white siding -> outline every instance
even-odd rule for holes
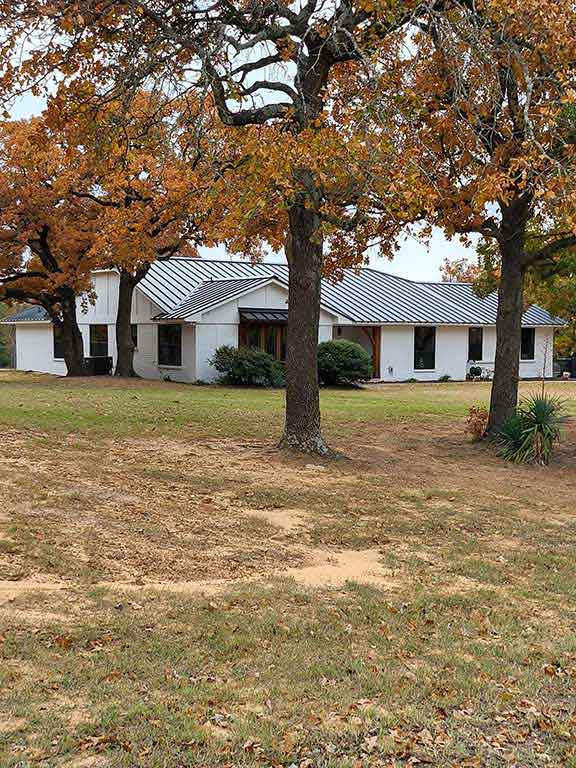
[[[15,325],[16,351],[16,362],[18,370],[42,372],[60,375],[66,375],[66,367],[63,360],[55,360],[53,354],[53,329],[51,324],[37,323]]]
[[[468,327],[460,326],[438,326],[436,332],[436,365],[433,371],[414,370],[414,326],[382,326],[381,376],[384,381],[401,381],[413,378],[422,381],[438,380],[442,375],[448,375],[455,380],[463,380],[467,374],[468,342]],[[551,377],[553,373],[553,330],[549,328],[536,328],[535,361],[520,361],[520,378],[536,378],[541,376],[546,356],[546,376]],[[496,343],[496,327],[484,327],[483,332],[483,359],[475,364],[493,373]]]
[[[158,325],[151,320],[162,310],[136,288],[132,308],[132,322],[138,323],[138,347],[135,354],[135,370],[143,378],[158,379],[168,376],[177,381],[214,380],[217,374],[207,362],[218,347],[225,344],[234,346],[238,344],[239,310],[243,308],[287,309],[287,292],[285,288],[276,284],[270,284],[195,318],[196,324],[183,323],[182,368],[158,367]],[[432,371],[414,370],[414,327],[407,325],[382,325],[381,376],[384,381],[400,381],[412,378],[425,381],[437,379],[446,374],[456,380],[464,379],[467,371],[468,341],[468,326],[438,326],[436,338],[436,368]],[[85,299],[78,301],[78,319],[83,338],[85,355],[89,356],[89,324],[108,324],[109,353],[116,363],[115,321],[117,309],[119,276],[113,272],[98,272],[92,277],[97,299],[94,305]],[[23,323],[16,326],[17,364],[19,370],[30,370],[65,375],[65,362],[53,359],[53,337],[51,324]],[[536,328],[535,361],[520,361],[520,377],[535,378],[541,376],[546,357],[546,376],[552,376],[553,330],[548,328]],[[358,341],[371,353],[370,340],[361,328],[343,322],[341,337],[336,332],[337,318],[322,309],[320,318],[319,341],[342,338]],[[495,327],[484,327],[483,360],[477,364],[493,371],[496,339]]]
[[[240,309],[244,308],[275,309],[287,309],[288,291],[284,288],[274,284],[270,284],[235,299],[222,306],[203,313],[197,320],[196,351],[196,375],[198,379],[205,381],[214,381],[219,374],[210,366],[209,361],[217,348],[223,345],[237,346],[239,338]],[[332,339],[334,316],[322,310],[320,318],[319,341],[325,341]]]
[[[554,338],[554,329],[544,327],[535,329],[535,357],[534,361],[520,360],[520,377],[525,379],[541,377],[544,370],[546,377],[552,377],[553,373]],[[494,367],[496,344],[496,327],[485,327],[483,338],[483,360],[476,364],[492,372]]]

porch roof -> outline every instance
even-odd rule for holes
[[[288,316],[288,310],[275,309],[239,308],[240,320],[248,322],[287,322]]]

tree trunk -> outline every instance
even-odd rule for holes
[[[520,361],[523,306],[524,268],[522,264],[522,252],[520,246],[511,245],[501,249],[501,276],[498,295],[498,310],[496,328],[497,337],[494,376],[492,388],[488,430],[490,434],[496,433],[509,418],[514,414],[518,400],[519,366]]]
[[[77,322],[76,303],[76,297],[71,289],[64,289],[64,296],[60,299],[62,340],[64,356],[67,369],[67,376],[85,376],[87,373],[84,356],[83,338]]]
[[[289,268],[289,292],[286,379],[286,420],[281,446],[310,454],[325,455],[329,452],[322,438],[317,363],[317,354],[320,308],[320,295],[323,251],[320,224],[316,213],[300,201],[289,209],[289,232],[286,252]]]
[[[118,306],[116,324],[117,361],[115,375],[121,377],[137,377],[133,365],[135,347],[132,339],[131,322],[131,314],[133,295],[137,280],[134,276],[120,269],[120,276]]]

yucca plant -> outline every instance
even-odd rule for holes
[[[531,395],[521,400],[516,412],[503,426],[499,432],[497,439],[500,446],[500,455],[507,460],[517,463],[548,465],[550,461],[555,443],[559,442],[561,435],[561,427],[565,417],[563,413],[563,403],[559,398],[551,397],[544,393],[536,395]]]

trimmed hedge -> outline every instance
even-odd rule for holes
[[[221,375],[220,380],[224,383],[233,385],[256,386],[265,386],[280,387],[284,385],[284,370],[282,365],[272,356],[258,349],[244,347],[236,348],[229,346],[222,346],[217,349],[209,362]]]
[[[359,381],[371,378],[373,370],[371,357],[361,345],[355,342],[343,340],[322,342],[318,347],[318,372],[321,383],[328,385],[342,385],[353,384]]]

